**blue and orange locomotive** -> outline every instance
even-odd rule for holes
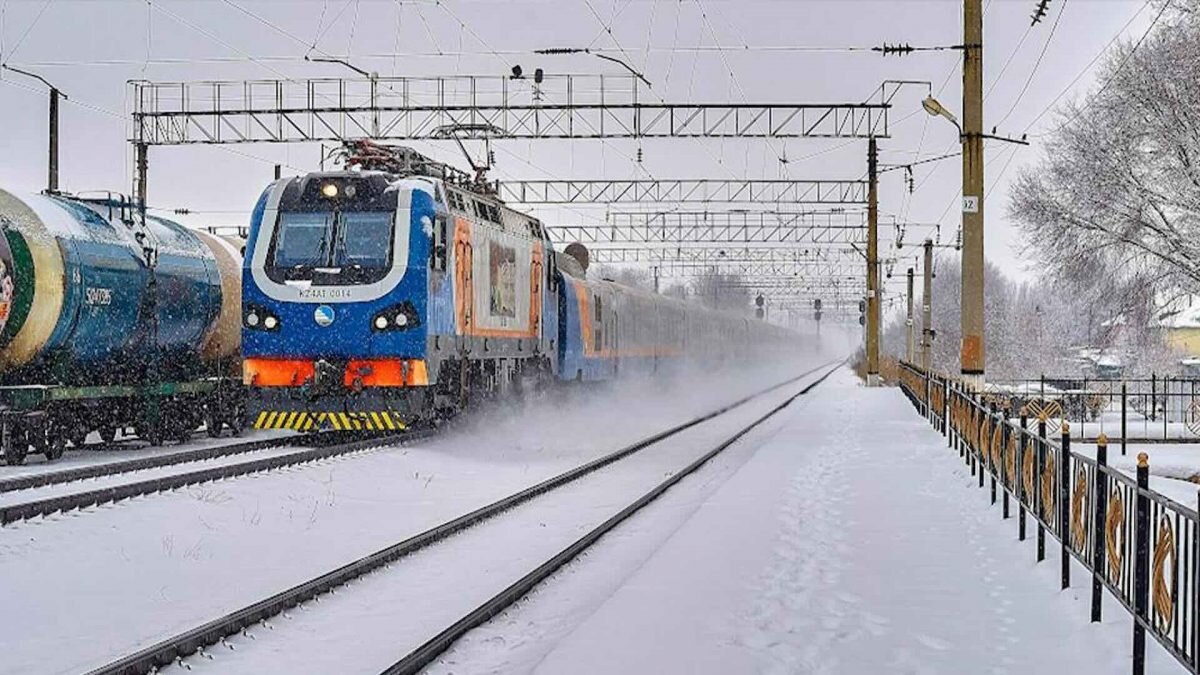
[[[779,327],[603,281],[584,279],[584,262],[555,250],[541,221],[503,205],[489,185],[406,149],[355,141],[345,147],[345,171],[319,172],[278,180],[263,193],[252,215],[243,270],[243,370],[251,422],[257,428],[320,429],[388,431],[457,411],[476,398],[495,395],[535,380],[604,380],[629,372],[651,373],[686,358],[715,362],[794,339],[794,334]]]

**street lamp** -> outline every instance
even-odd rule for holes
[[[962,136],[962,128],[956,117],[931,95],[928,95],[922,102],[922,106],[928,114],[935,117],[940,116],[945,118],[955,125]]]

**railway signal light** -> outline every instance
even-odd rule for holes
[[[859,321],[860,326],[866,326],[866,317],[867,303],[865,299],[860,299],[858,307],[860,312]]]

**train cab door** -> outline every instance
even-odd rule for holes
[[[530,267],[531,292],[530,305],[530,329],[534,337],[534,350],[537,351],[542,337],[541,326],[543,307],[542,295],[543,291],[543,266],[542,257],[535,252]]]

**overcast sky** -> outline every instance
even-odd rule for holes
[[[381,76],[502,75],[514,64],[551,73],[620,74],[620,66],[587,55],[538,56],[533,49],[562,46],[609,48],[647,76],[656,94],[669,102],[855,102],[875,98],[883,80],[930,80],[935,96],[957,115],[961,110],[960,51],[939,51],[885,58],[874,52],[849,49],[901,42],[920,47],[961,43],[961,1],[540,0],[474,1],[320,0],[0,0],[0,62],[39,72],[71,97],[62,112],[62,189],[131,191],[127,80],[162,80],[295,78],[348,75],[341,66],[303,62],[306,52],[340,55]],[[1027,132],[1034,143],[1029,149],[990,141],[987,147],[986,255],[1013,276],[1028,278],[1018,237],[1005,218],[1008,182],[1039,156],[1036,136],[1056,123],[1049,106],[1095,87],[1093,62],[1115,38],[1137,39],[1153,17],[1144,0],[1051,0],[1047,19],[1030,29],[1035,0],[985,0],[985,126],[1015,137]],[[640,166],[633,141],[497,141],[495,177],[528,178],[861,178],[865,171],[866,141],[644,140]],[[151,205],[201,211],[189,224],[241,224],[279,161],[290,174],[317,168],[316,146],[235,146],[154,148],[149,178]],[[46,98],[43,87],[0,70],[0,187],[34,192],[45,187]],[[960,161],[952,159],[915,168],[916,191],[909,195],[901,171],[888,172],[881,183],[881,211],[915,223],[940,223],[940,240],[952,244],[959,226]],[[925,116],[919,105],[927,90],[922,85],[902,90],[893,100],[891,138],[880,141],[882,163],[902,163],[957,150],[956,130],[946,121]],[[549,222],[593,222],[600,214],[547,209],[540,213]],[[414,144],[444,160],[464,164],[456,146]],[[932,229],[906,232],[905,242],[919,243]],[[899,254],[915,255],[917,246],[906,246]]]

